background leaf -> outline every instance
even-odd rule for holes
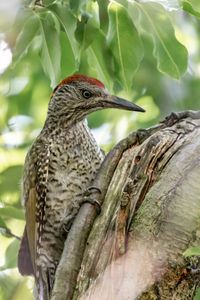
[[[0,271],[7,269],[9,269],[15,267],[16,267],[16,263],[18,254],[19,242],[18,240],[14,239],[10,244],[7,249],[6,252],[5,260],[5,264],[1,267],[0,266]]]
[[[6,224],[2,218],[0,215],[0,232],[2,228],[3,229],[7,228]]]
[[[0,208],[0,215],[4,217],[14,218],[15,219],[24,220],[24,214],[22,210],[20,209],[14,208],[16,207],[7,207],[9,206]]]
[[[85,5],[86,7],[87,0],[69,0],[70,6],[70,7],[74,13],[78,14],[83,8],[84,10]]]
[[[200,288],[198,288],[196,292],[195,296],[193,300],[200,300]]]
[[[73,55],[70,56],[71,59],[74,64],[78,59],[79,55],[78,45],[76,40],[75,39],[74,34],[76,27],[76,19],[70,11],[68,6],[66,4],[62,5],[59,3],[55,3],[48,7],[56,17],[60,23],[62,30],[66,33],[66,37],[69,47],[71,47],[70,51]]]
[[[155,2],[162,5],[163,6],[168,10],[177,9],[179,8],[179,1],[177,0],[156,0],[158,1],[152,0],[143,0],[142,2],[144,3]]]
[[[195,256],[193,255],[197,256],[200,256],[200,247],[192,247],[190,248],[189,248],[182,254],[186,257]]]
[[[16,44],[14,50],[14,54],[13,59],[15,63],[19,62],[22,57],[26,54],[33,40],[36,36],[39,29],[39,22],[38,17],[37,15],[33,15],[25,22],[24,27],[20,33],[17,39]],[[26,29],[29,28],[29,30]]]
[[[154,3],[138,3],[134,2],[129,5],[130,12],[132,16],[133,21],[137,23],[137,28],[144,34],[150,36],[153,42],[154,48],[154,55],[157,61],[158,70],[169,75],[177,79],[181,77],[185,72],[187,68],[187,60],[188,56],[186,48],[176,39],[173,27],[167,14],[167,13],[161,5]]]
[[[49,14],[44,13],[40,15],[40,28],[42,36],[41,61],[45,72],[50,79],[52,88],[56,86],[59,81],[60,77],[60,66],[61,54],[60,41],[59,32],[56,28],[55,26],[55,22],[53,16]]]
[[[113,70],[112,70],[110,62],[112,58],[111,54],[106,44],[106,39],[104,34],[99,30],[98,31],[98,35],[97,33],[96,37],[91,44],[88,50],[88,56],[90,61],[91,69],[93,69],[93,76],[95,77],[99,77],[100,81],[101,79],[109,89],[112,89],[112,84],[111,84],[109,79],[110,79],[111,74],[113,74]]]
[[[184,10],[197,17],[200,18],[200,2],[197,0],[193,0],[187,1],[189,0],[183,0],[182,2],[182,6]]]
[[[7,168],[4,169],[0,174],[0,194],[1,196],[7,192],[9,190],[10,193],[19,191],[20,189],[20,181],[19,179],[22,173],[22,165],[14,165],[16,166],[11,166]],[[11,182],[11,177],[12,179],[12,185]]]
[[[115,2],[111,2],[108,7],[109,22],[109,26],[108,30],[107,39],[109,47],[115,59],[115,74],[124,87],[128,91],[132,84],[135,73],[136,72],[143,57],[143,48],[139,37],[137,31],[126,10],[123,6]]]

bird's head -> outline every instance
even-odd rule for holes
[[[96,79],[84,75],[76,74],[66,78],[60,82],[54,90],[50,101],[49,106],[48,114],[54,113],[60,118],[64,118],[72,120],[79,121],[83,119],[90,113],[99,110],[107,108],[115,108],[133,111],[144,112],[144,109],[140,107],[133,103],[126,100],[110,94],[106,89],[103,83]]]

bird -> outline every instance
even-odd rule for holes
[[[49,300],[53,286],[57,266],[61,257],[65,241],[71,225],[83,201],[82,193],[89,188],[97,173],[104,158],[104,155],[94,138],[87,124],[87,115],[95,111],[110,108],[122,109],[132,111],[144,112],[144,109],[133,103],[119,97],[111,95],[107,90],[102,82],[94,78],[80,74],[73,74],[60,82],[53,91],[49,101],[47,115],[43,128],[33,143],[28,152],[25,159],[22,183],[22,200],[25,210],[25,226],[18,255],[18,268],[21,275],[26,276],[30,275],[34,276],[39,300]]]

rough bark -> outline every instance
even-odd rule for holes
[[[190,246],[200,245],[200,155],[200,112],[189,111],[177,114],[172,114],[157,126],[146,130],[141,130],[131,134],[117,145],[106,157],[93,185],[101,189],[101,194],[94,192],[93,197],[102,204],[101,214],[97,216],[94,206],[86,203],[82,206],[73,224],[66,241],[61,261],[57,270],[55,283],[52,295],[52,300],[77,299],[118,299],[122,300],[147,299],[189,299],[193,299],[196,289],[200,286],[199,271],[200,263],[198,257],[185,260],[182,254]]]

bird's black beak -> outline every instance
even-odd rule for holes
[[[105,108],[116,108],[126,110],[142,112],[145,112],[145,110],[139,106],[131,102],[119,97],[115,96],[108,96],[108,98],[104,99],[103,102]]]

